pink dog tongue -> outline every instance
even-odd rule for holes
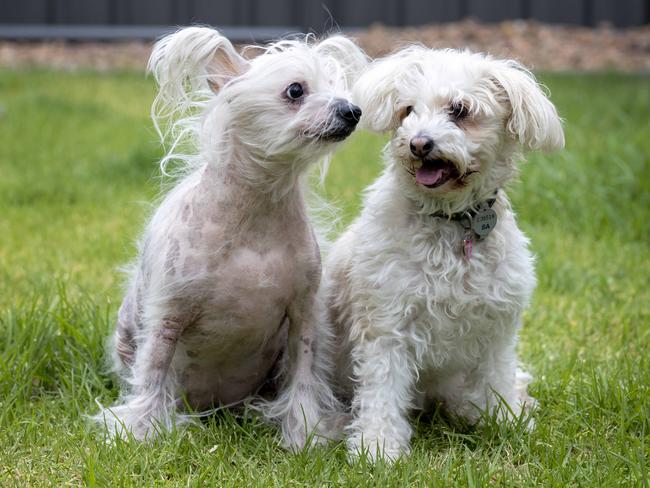
[[[436,183],[442,177],[443,169],[441,168],[434,169],[426,166],[423,166],[416,171],[416,183],[424,185],[432,185]]]

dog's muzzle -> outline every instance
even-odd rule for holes
[[[415,157],[420,160],[420,166],[412,171],[417,183],[431,189],[439,187],[453,179],[457,179],[461,176],[456,166],[453,162],[441,157],[436,157],[434,150],[436,146],[435,142],[431,137],[419,134],[409,141],[409,146],[411,154]]]
[[[430,189],[440,187],[450,180],[457,179],[461,176],[456,167],[452,162],[444,159],[436,158],[427,158],[421,160],[421,166],[415,170],[415,179],[417,183]]]
[[[361,109],[357,106],[344,99],[336,99],[332,105],[334,116],[331,124],[326,131],[321,134],[320,139],[328,141],[340,141],[346,138],[353,132],[357,125],[362,114]]]

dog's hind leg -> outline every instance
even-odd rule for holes
[[[518,370],[518,363],[516,353],[516,335],[502,337],[500,341],[495,342],[490,350],[481,361],[466,374],[464,383],[456,404],[450,403],[451,410],[473,423],[481,420],[481,411],[496,415],[498,421],[511,421],[519,417],[527,406],[521,399],[520,384],[523,378]],[[527,425],[532,429],[534,425],[531,420]]]
[[[174,372],[170,368],[177,342],[188,323],[188,318],[171,313],[167,307],[152,307],[147,318],[148,323],[143,324],[148,332],[137,349],[130,370],[130,375],[126,379],[130,385],[130,392],[122,398],[123,403],[104,410],[94,418],[98,421],[104,423],[110,432],[115,435],[125,435],[128,430],[137,440],[151,439],[158,430],[171,430],[174,425],[179,423],[181,417],[176,417],[177,383]]]

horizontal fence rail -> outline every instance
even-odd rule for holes
[[[377,23],[393,26],[420,25],[456,21],[469,17],[486,22],[493,22],[511,19],[532,19],[542,22],[593,26],[605,22],[618,27],[635,26],[650,23],[650,0],[192,0],[0,0],[0,37],[22,39],[56,38],[73,39],[145,39],[154,38],[170,30],[170,26],[203,23],[222,27],[226,35],[244,40],[263,40],[290,32],[326,32],[332,30],[361,28]]]

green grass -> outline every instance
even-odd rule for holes
[[[148,213],[148,204],[160,189],[156,161],[161,154],[147,114],[154,86],[137,73],[3,72],[0,80],[0,485],[193,486],[343,485],[348,486],[530,486],[649,486],[650,340],[650,78],[612,74],[543,76],[566,123],[567,149],[556,156],[532,155],[511,194],[521,225],[530,236],[538,259],[539,286],[525,320],[520,350],[536,377],[531,389],[540,402],[534,433],[492,425],[481,431],[461,429],[438,415],[418,422],[412,457],[393,466],[348,465],[341,444],[291,456],[278,447],[276,431],[253,418],[241,419],[225,413],[207,421],[203,428],[167,435],[151,446],[119,442],[114,448],[103,444],[101,434],[89,426],[83,415],[96,411],[94,399],[109,403],[118,391],[104,371],[103,342],[116,314],[122,277],[116,268],[134,255],[133,243]],[[358,132],[334,158],[325,193],[341,207],[345,223],[358,211],[361,190],[378,174],[382,138]]]

